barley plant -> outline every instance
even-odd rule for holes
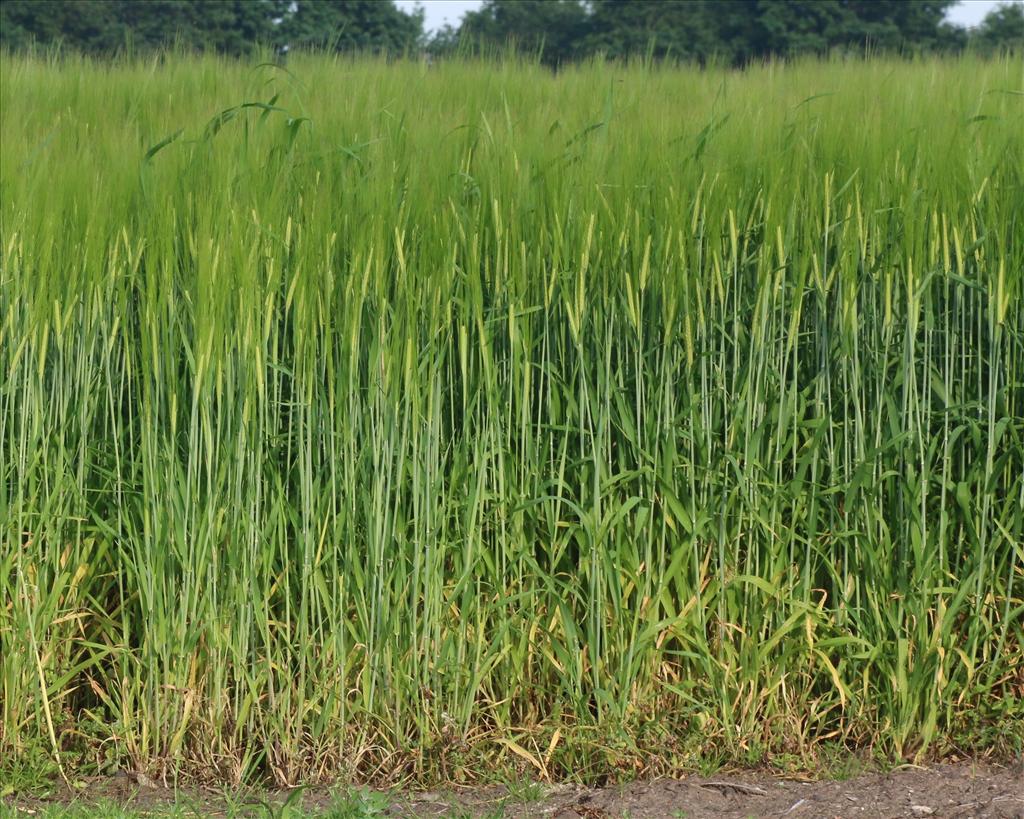
[[[592,780],[677,771],[712,760],[746,763],[865,749],[890,760],[1019,751],[1024,719],[1024,68],[1021,58],[774,63],[739,71],[593,63],[552,73],[527,60],[422,62],[299,56],[282,66],[173,55],[108,63],[53,56],[2,57],[0,124],[0,759],[43,757],[67,770],[131,767],[157,775],[272,782],[470,780],[491,771]]]

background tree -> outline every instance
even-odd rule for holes
[[[956,0],[886,0],[842,0],[841,4],[850,14],[847,34],[849,42],[863,41],[884,50],[929,51],[959,47],[965,40],[963,29],[944,22],[949,9],[956,4]]]
[[[404,14],[391,0],[253,0],[27,0],[5,0],[0,3],[0,45],[10,48],[25,48],[31,41],[45,46],[59,42],[72,49],[94,54],[111,54],[131,43],[134,48],[151,49],[178,43],[189,48],[238,55],[248,53],[259,43],[298,46],[333,46],[339,50],[350,49],[401,52],[419,44],[423,34],[423,13]]]
[[[971,44],[984,53],[992,53],[1003,51],[1024,52],[1024,3],[1014,2],[999,6],[988,13],[971,37]]]
[[[759,58],[826,52],[838,48],[914,52],[956,49],[966,42],[963,30],[945,23],[946,13],[956,0],[722,0],[501,0],[485,0],[480,10],[466,14],[459,30],[462,39],[498,44],[513,41],[525,50],[538,51],[548,65],[597,53],[616,58],[639,54],[700,60],[716,56],[737,65]],[[441,36],[449,45],[455,38],[448,30]]]
[[[26,47],[33,42],[45,45],[60,43],[80,51],[93,54],[111,53],[125,44],[126,27],[119,17],[119,3],[115,0],[54,0],[44,3],[33,0],[4,0],[0,5],[0,45],[14,49]]]
[[[609,57],[620,58],[635,54],[650,54],[657,57],[672,57],[682,59],[701,59],[714,52],[717,46],[712,15],[714,10],[706,0],[692,0],[686,3],[675,0],[593,0],[590,4],[591,15],[587,31],[580,31],[584,39],[583,51],[587,53],[600,52]]]
[[[712,40],[720,54],[736,64],[776,56],[794,56],[802,54],[824,54],[837,49],[863,52],[867,48],[888,51],[915,52],[957,48],[963,44],[963,30],[944,23],[946,13],[956,0],[923,0],[919,2],[887,2],[883,0],[709,0],[707,16],[714,30]]]
[[[401,53],[417,46],[423,38],[423,10],[408,14],[399,9],[392,0],[299,0],[281,24],[280,39],[291,47],[331,47],[337,50],[365,50]]]
[[[615,59],[641,54],[702,62],[713,57],[734,65],[772,57],[870,49],[908,53],[958,50],[966,44],[967,32],[944,21],[955,0],[484,0],[482,7],[465,15],[458,29],[446,28],[427,45],[435,53],[448,53],[459,47],[503,47],[511,43],[551,66],[601,53]],[[109,54],[130,44],[137,49],[161,48],[175,42],[189,48],[238,55],[250,52],[257,43],[399,53],[425,45],[422,10],[407,14],[389,0],[57,0],[1,0],[0,5],[0,46],[23,49],[30,41],[45,45],[58,42],[86,53]],[[1016,3],[993,11],[972,40],[982,52],[1020,46],[1023,8]]]
[[[270,43],[275,37],[274,16],[284,14],[286,4],[269,0],[121,0],[116,4],[119,21],[130,33],[136,47],[145,49],[165,46],[172,42],[197,50],[208,50],[233,55],[241,55],[250,51],[257,43]]]
[[[480,9],[464,14],[459,30],[460,39],[470,45],[501,46],[512,44],[524,52],[539,54],[544,63],[553,65],[581,56],[581,48],[588,30],[588,9],[581,0],[485,0]]]

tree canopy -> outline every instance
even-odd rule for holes
[[[110,53],[129,44],[136,48],[158,48],[177,43],[193,49],[240,55],[250,51],[259,44],[281,47],[326,47],[341,50],[362,50],[400,52],[419,46],[424,37],[422,12],[404,13],[390,0],[177,0],[8,0],[0,4],[0,44],[10,48],[24,47],[31,42],[47,45],[59,42],[73,49],[95,54]]]
[[[1024,53],[1024,3],[1013,3],[999,6],[987,15],[975,33],[974,40],[979,50],[989,52],[1011,50]]]
[[[393,2],[376,0],[308,0],[299,3],[284,16],[277,39],[291,47],[327,47],[339,50],[368,50],[400,53],[418,45],[423,37],[423,15],[421,11],[409,15],[397,8]]]
[[[540,53],[546,62],[554,64],[577,57],[600,54],[613,58],[641,54],[703,60],[715,57],[737,64],[766,57],[828,52],[837,49],[861,50],[869,48],[915,52],[956,49],[966,45],[966,31],[945,22],[946,13],[957,0],[685,0],[486,0],[478,11],[467,13],[459,33],[462,38],[498,45],[511,41]]]
[[[970,46],[984,53],[1024,49],[1024,4],[1016,0],[995,8],[976,29],[969,30],[946,23],[947,12],[957,0],[484,0],[480,8],[466,14],[458,28],[449,28],[430,37],[425,34],[422,8],[407,14],[391,0],[46,0],[4,0],[0,5],[0,46],[11,49],[54,44],[91,54],[109,54],[125,48],[150,49],[176,44],[192,49],[242,56],[258,44],[279,47],[406,53],[423,48],[442,54],[461,48],[501,49],[509,45],[536,54],[549,66],[596,55],[617,58],[639,55],[704,62],[713,59],[737,65],[769,57],[871,49],[907,53],[954,51]]]

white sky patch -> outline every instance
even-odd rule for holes
[[[418,6],[422,6],[425,13],[425,29],[429,32],[435,31],[447,24],[457,28],[462,16],[465,12],[479,8],[482,0],[422,0],[418,3],[414,0],[396,0],[396,5],[404,11],[411,12]]]
[[[421,5],[425,13],[425,28],[432,33],[447,24],[457,27],[463,15],[467,11],[479,8],[482,0],[418,0],[396,0],[396,4],[405,11],[411,11]],[[963,0],[951,9],[947,18],[950,22],[969,27],[979,24],[987,13],[1000,4],[998,0]]]
[[[1001,3],[996,0],[963,0],[951,9],[947,16],[948,21],[967,27],[972,27],[978,25],[986,15]]]

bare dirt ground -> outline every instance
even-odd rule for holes
[[[590,819],[605,817],[671,817],[675,819],[769,817],[790,817],[804,819],[811,817],[974,817],[1024,818],[1024,777],[1019,770],[987,768],[980,769],[965,765],[948,765],[927,769],[906,769],[887,774],[873,774],[842,781],[800,782],[748,776],[730,776],[637,783],[618,789],[568,791],[550,795],[543,803],[523,806],[522,816],[584,817]]]
[[[892,819],[899,817],[945,817],[961,819],[1024,819],[1024,767],[960,763],[921,768],[909,766],[892,772],[868,774],[841,781],[795,781],[754,773],[638,782],[623,786],[594,789],[570,785],[540,786],[529,788],[530,799],[497,787],[455,792],[392,792],[374,797],[374,809],[358,816],[453,817],[550,817],[554,819],[604,819],[613,817],[683,819],[745,819],[749,817]],[[123,776],[93,780],[73,797],[76,802],[128,803],[132,810],[151,813],[173,803],[189,805],[189,815],[240,816],[237,800],[230,810],[223,796],[211,791],[172,792],[144,778]],[[47,800],[8,800],[7,807],[22,817],[37,814],[70,801],[68,796],[58,794]],[[337,803],[337,795],[311,788],[302,794],[302,813],[314,815]],[[249,796],[253,816],[267,816],[266,803],[284,805],[287,793]]]

